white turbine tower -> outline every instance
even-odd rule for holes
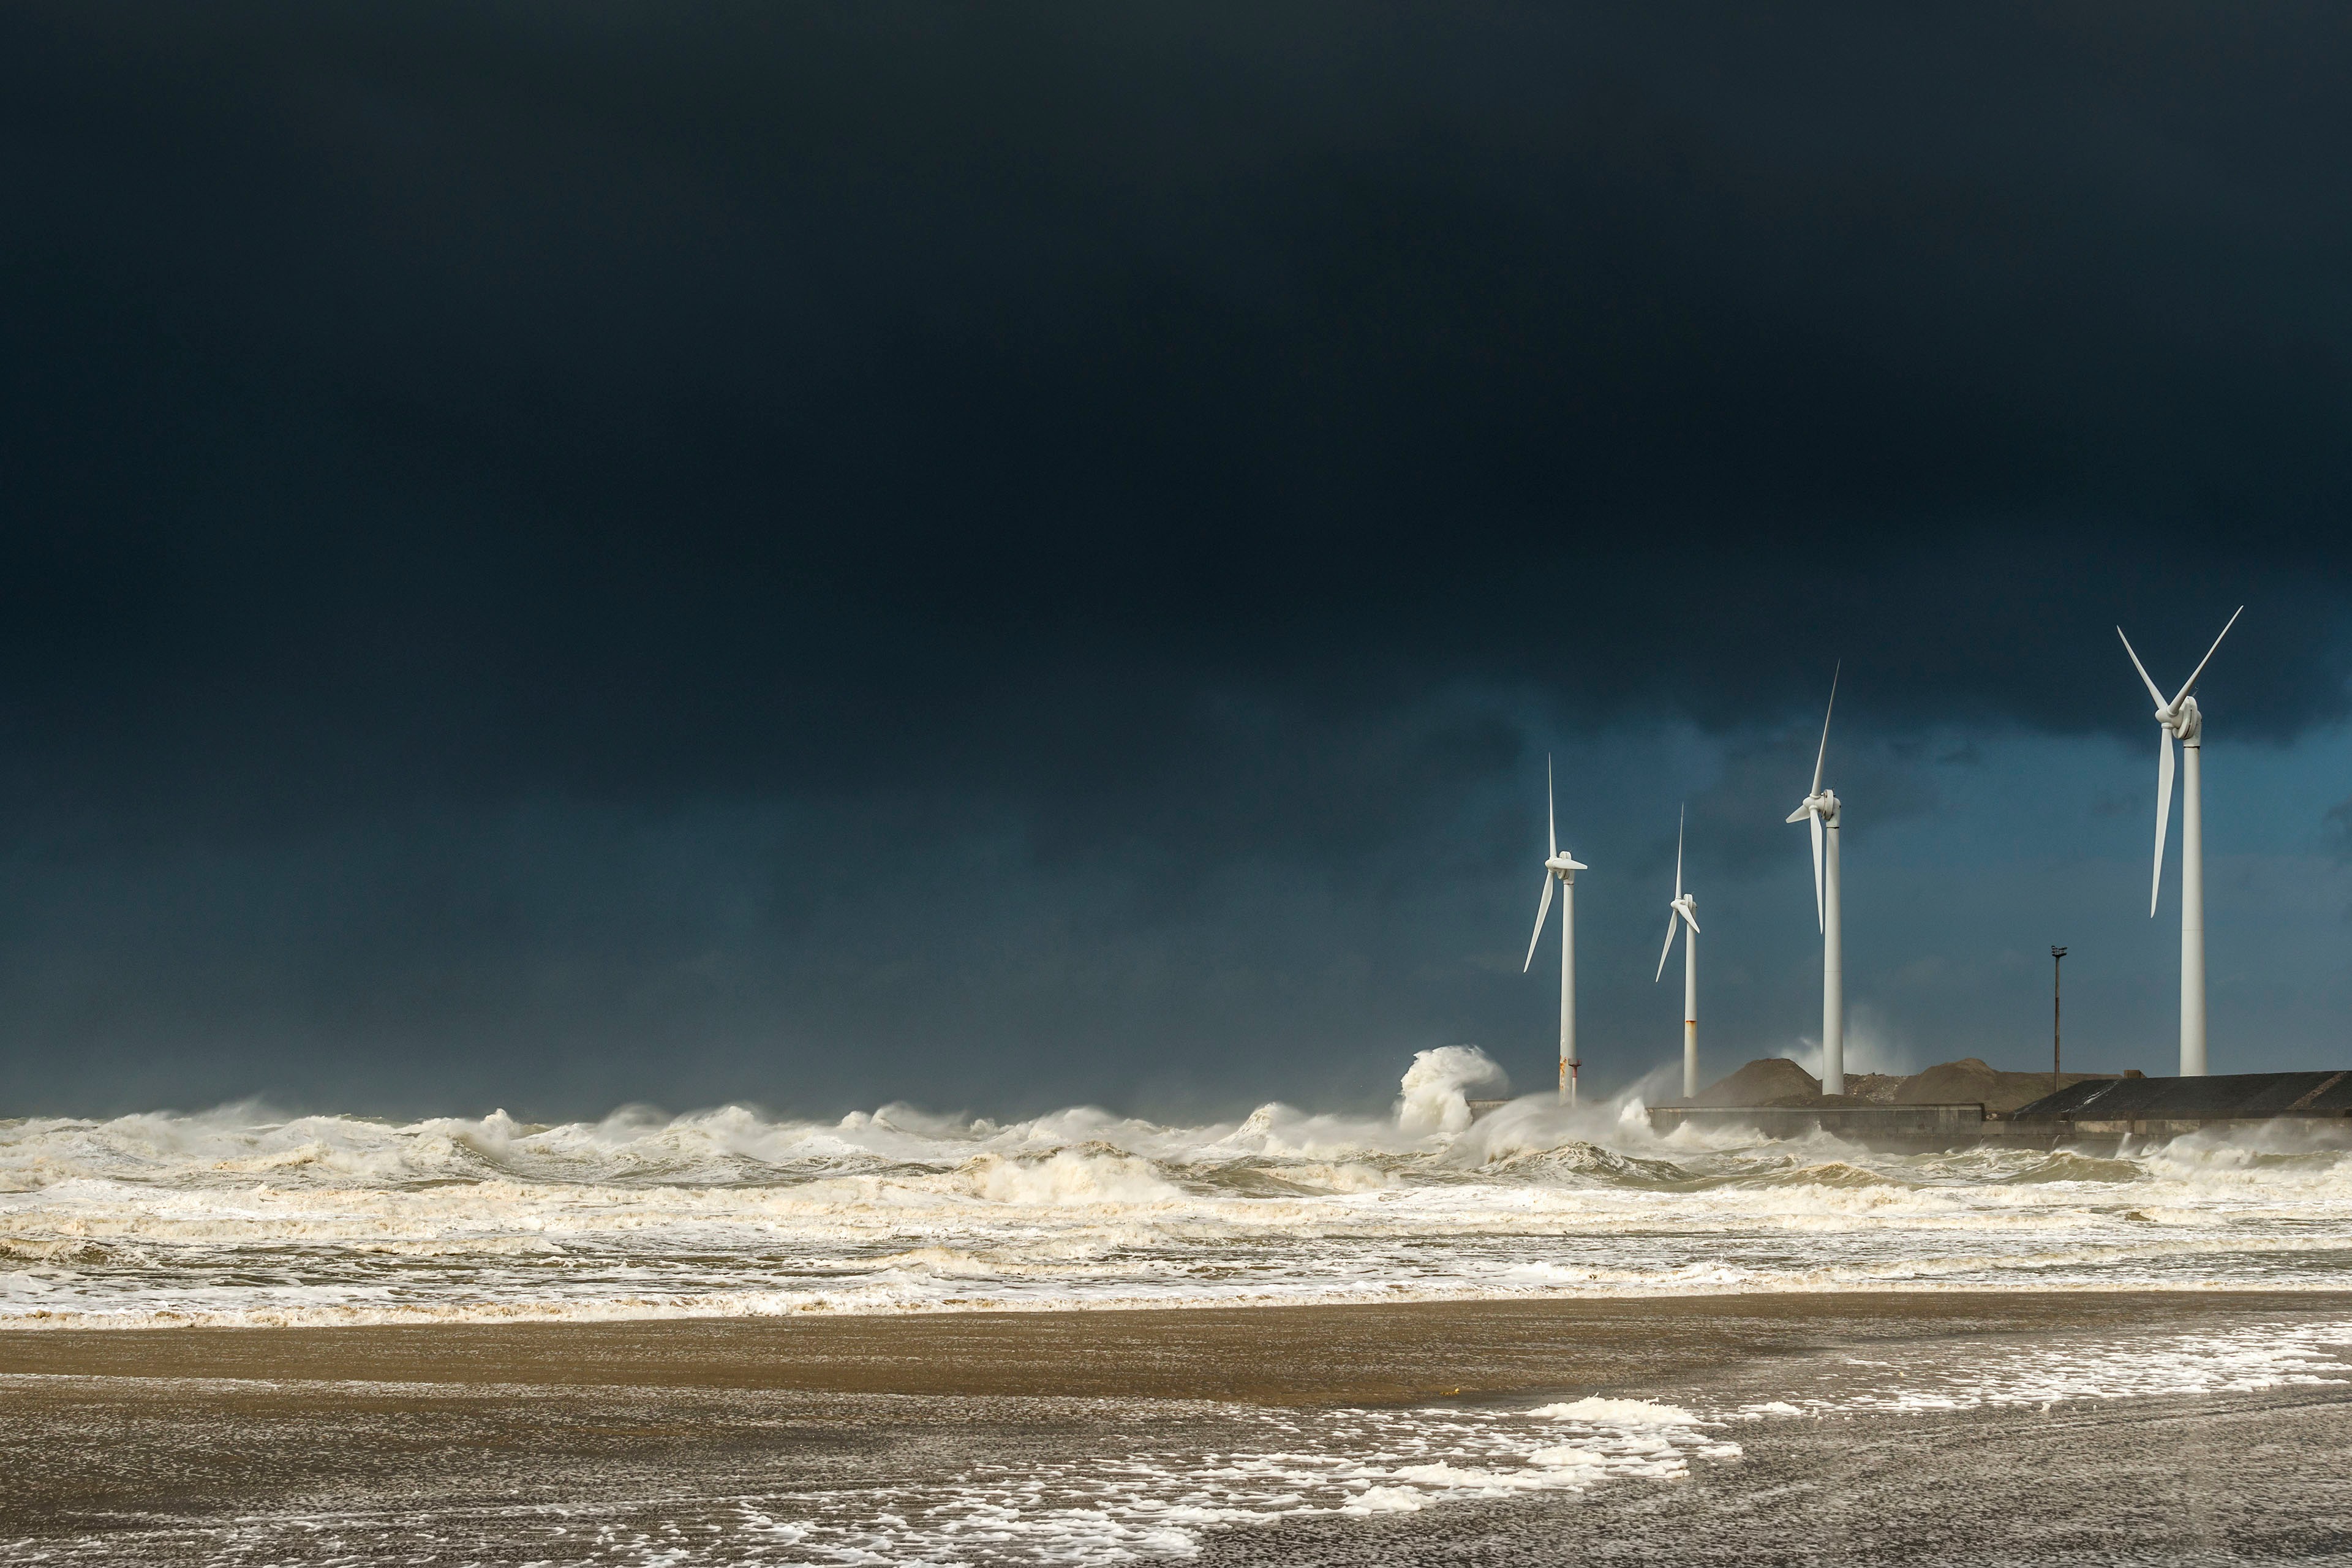
[[[1700,931],[1695,917],[1695,896],[1685,892],[1682,883],[1683,828],[1679,820],[1675,897],[1670,903],[1668,928],[1654,983],[1663,977],[1663,970],[1680,925],[1686,925],[1684,1021],[1684,1100],[1695,1100],[1698,1086],[1696,1016],[1696,942]]]
[[[1574,1027],[1574,938],[1573,889],[1575,871],[1590,868],[1559,848],[1549,758],[1547,767],[1547,804],[1549,854],[1545,863],[1545,879],[1534,931],[1523,973],[1531,968],[1533,955],[1551,904],[1556,880],[1562,889],[1562,941],[1559,1096],[1561,1105],[1575,1104],[1577,1070],[1580,1064],[1576,1055]]]
[[[1822,1093],[1843,1094],[1842,936],[1839,835],[1842,805],[1834,794],[1822,786],[1826,742],[1842,660],[1833,680],[1811,791],[1786,820],[1792,824],[1803,820],[1810,824],[1816,886],[1817,917],[1823,941]]]
[[[2147,673],[2119,626],[2118,635],[2156,705],[2155,717],[2161,729],[2150,917],[2156,913],[2173,788],[2175,740],[2181,747],[2183,832],[2181,892],[2180,1076],[2207,1075],[2206,1003],[2203,923],[2201,805],[2201,714],[2191,694],[2205,667],[2243,609],[2240,606],[2179,693],[2168,701]]]

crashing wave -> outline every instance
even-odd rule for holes
[[[65,1325],[479,1321],[1127,1306],[1786,1289],[2205,1288],[2258,1272],[2267,1287],[2330,1286],[2352,1265],[2352,1155],[2270,1140],[2202,1136],[2107,1158],[1985,1148],[1939,1155],[1874,1154],[1825,1136],[1760,1144],[1741,1134],[1653,1138],[1634,1101],[1562,1108],[1539,1094],[1472,1120],[1468,1093],[1498,1083],[1483,1054],[1457,1046],[1416,1056],[1389,1118],[1317,1113],[1270,1102],[1233,1122],[1169,1125],[1083,1106],[1005,1123],[890,1105],[832,1121],[776,1118],[738,1106],[672,1117],[634,1107],[591,1123],[533,1124],[503,1114],[397,1123],[361,1117],[271,1115],[250,1106],[99,1121],[34,1119],[0,1125],[0,1323]]]

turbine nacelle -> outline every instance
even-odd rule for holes
[[[2178,702],[2157,710],[2154,716],[2157,722],[2174,741],[2186,743],[2197,742],[2201,736],[2201,717],[2195,698],[2184,693]]]
[[[1567,852],[1561,852],[1547,859],[1544,864],[1549,869],[1564,878],[1574,871],[1589,869],[1588,866],[1575,860]]]
[[[1784,820],[1791,825],[1804,821],[1809,815],[1818,816],[1829,826],[1838,826],[1841,804],[1833,791],[1824,789],[1808,796]]]

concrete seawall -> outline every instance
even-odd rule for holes
[[[2127,1141],[2170,1138],[2198,1131],[2284,1131],[2323,1140],[2352,1142],[2352,1071],[2314,1071],[2184,1079],[2140,1079],[2078,1083],[2006,1116],[1989,1116],[1981,1104],[1884,1105],[1662,1106],[1647,1112],[1654,1130],[1664,1134],[1684,1126],[1750,1130],[1768,1139],[1791,1139],[1823,1132],[1873,1148],[1916,1152],[1987,1145],[2034,1148],[2092,1147],[2112,1150]]]

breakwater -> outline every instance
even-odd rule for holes
[[[2272,1127],[2352,1141],[2352,1069],[2182,1078],[2137,1078],[2077,1082],[2006,1114],[1990,1113],[1982,1103],[1917,1104],[1782,1103],[1761,1106],[1669,1105],[1648,1110],[1651,1127],[1663,1135],[1684,1126],[1751,1129],[1767,1138],[1791,1139],[1824,1132],[1871,1147],[1922,1151],[1992,1144],[2011,1147],[2116,1146],[2128,1140],[2175,1137],[2193,1132]]]

